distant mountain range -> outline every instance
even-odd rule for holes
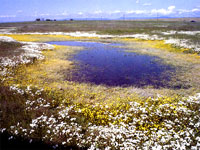
[[[200,11],[188,12],[182,12],[178,11],[173,13],[165,15],[161,14],[141,13],[137,14],[133,12],[134,13],[125,13],[121,12],[113,14],[114,15],[109,15],[105,13],[103,13],[99,15],[98,14],[96,18],[93,14],[89,14],[87,15],[92,17],[85,17],[75,16],[74,18],[72,17],[74,20],[127,20],[144,19],[162,19],[179,18],[200,18]],[[66,19],[68,20],[71,18]]]

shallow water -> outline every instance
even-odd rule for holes
[[[71,60],[76,62],[76,67],[70,71],[66,71],[66,80],[86,83],[90,83],[98,85],[102,84],[109,86],[124,86],[122,87],[131,86],[141,87],[148,86],[152,86],[156,88],[163,87],[167,87],[170,80],[171,76],[175,70],[174,68],[168,65],[162,63],[161,59],[157,57],[147,55],[143,55],[131,52],[126,52],[121,43],[106,43],[90,42],[70,41],[66,41],[60,42],[48,42],[51,44],[73,46],[81,46],[85,49],[71,56]]]

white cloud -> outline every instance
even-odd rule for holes
[[[120,10],[117,10],[113,11],[113,13],[121,13],[121,11]]]
[[[58,15],[62,15],[65,16],[69,14],[65,11],[60,14]]]
[[[83,15],[83,12],[79,12],[78,15]]]
[[[15,18],[17,16],[15,15],[0,15],[0,18]]]
[[[139,0],[136,0],[137,5],[139,2]]]
[[[145,10],[130,10],[125,12],[128,14],[144,14],[148,12]]]
[[[132,14],[143,14],[143,16],[151,16],[149,15],[153,16],[151,15],[155,16],[156,14],[163,15],[177,14],[190,13],[188,14],[200,13],[200,9],[199,8],[195,8],[190,10],[182,9],[174,10],[177,8],[174,6],[170,6],[166,9],[162,8],[160,9],[144,10],[131,10],[124,12],[121,13]]]
[[[196,9],[188,10],[184,9],[180,9],[178,10],[179,14],[186,13],[199,12],[200,12],[200,9],[194,8]]]
[[[190,10],[193,12],[195,12],[200,11],[200,9],[195,8],[195,9]]]
[[[125,12],[128,14],[130,14],[136,12],[134,10],[130,10]]]
[[[172,11],[177,7],[173,6],[170,6],[169,5],[168,10]]]
[[[143,6],[151,6],[153,4],[149,3],[144,3]]]
[[[176,12],[174,11],[176,7],[174,6],[170,6],[166,9],[163,8],[159,9],[153,9],[149,11],[147,10],[131,10],[124,12],[127,14],[142,14],[147,15],[151,14],[151,15],[155,14],[168,15]],[[147,3],[145,4],[146,6],[151,5],[150,3]],[[193,9],[193,11],[197,11],[197,9]]]
[[[178,12],[180,14],[189,12],[189,10],[181,9],[179,9]]]
[[[164,8],[160,9],[155,9],[151,10],[152,15],[153,14],[158,14],[156,13],[164,15],[168,15],[174,12],[174,9],[177,7],[173,6],[169,6],[168,9],[162,9]]]
[[[93,13],[95,14],[101,14],[103,12],[100,10],[98,10]]]

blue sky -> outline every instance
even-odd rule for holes
[[[109,18],[113,19],[123,17],[121,16],[130,17],[140,17],[138,18],[147,17],[157,17],[155,16],[164,17],[200,17],[200,0],[0,0],[0,22],[11,21],[29,21],[33,20],[38,17],[39,18],[61,19],[72,18],[98,18],[100,17],[105,18]]]

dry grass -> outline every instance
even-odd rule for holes
[[[24,51],[19,48],[23,45],[21,43],[15,42],[4,42],[0,41],[0,57],[8,57],[17,56],[21,54],[22,53],[24,53],[22,52]]]
[[[200,78],[199,74],[200,70],[200,60],[199,62],[200,56],[197,54],[187,54],[183,52],[187,49],[183,49],[175,48],[168,44],[164,44],[164,42],[162,41],[144,41],[133,39],[122,39],[128,44],[127,48],[128,48],[127,52],[133,52],[150,55],[156,56],[160,58],[162,58],[163,62],[172,66],[176,67],[176,78],[172,79],[171,83],[175,86],[173,87],[178,87],[182,86],[184,88],[182,89],[181,89],[179,94],[189,94],[189,95],[199,91],[200,90],[199,81],[200,83]]]
[[[193,23],[189,22],[193,19],[196,20],[199,18],[185,18],[183,22],[183,19],[167,20],[158,20],[160,21],[154,20],[122,20],[94,21],[68,21],[46,22],[33,22],[11,23],[4,23],[0,24],[0,27],[15,27],[18,32],[55,32],[53,31],[60,32],[83,31],[99,31],[102,33],[118,34],[131,33],[151,32],[153,30],[160,30],[158,31],[165,30],[199,30],[199,22]]]

